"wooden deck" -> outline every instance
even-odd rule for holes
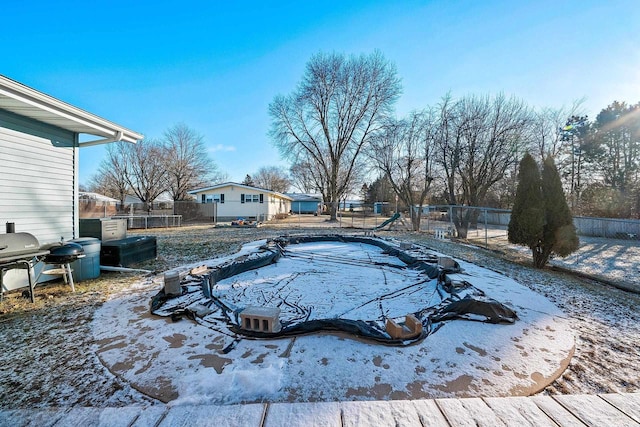
[[[470,426],[607,426],[640,426],[640,393],[626,394],[536,396],[530,397],[447,399],[404,401],[338,402],[306,403],[271,403],[222,406],[218,405],[127,407],[94,408],[88,407],[6,410],[0,410],[0,426],[87,426],[190,426],[254,426],[258,427],[285,426],[439,426],[447,427]]]

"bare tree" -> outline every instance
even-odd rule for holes
[[[165,152],[163,156],[167,173],[168,191],[174,201],[189,199],[187,191],[203,186],[207,183],[215,180],[218,174],[217,166],[209,157],[205,145],[203,136],[182,123],[175,125],[164,132],[164,137],[162,143]]]
[[[389,120],[384,132],[373,138],[371,146],[371,156],[378,167],[386,176],[396,195],[409,209],[413,230],[418,231],[420,227],[421,212],[433,179],[433,162],[434,138],[437,127],[432,112],[413,112],[405,120]]]
[[[291,179],[291,185],[302,193],[322,193],[323,185],[316,180],[313,172],[311,162],[304,160],[298,160],[292,164],[289,170],[289,175]]]
[[[106,156],[101,162],[97,171],[92,177],[90,183],[90,190],[118,200],[124,205],[126,196],[130,191],[130,186],[126,176],[128,168],[126,163],[127,161],[126,154],[127,148],[130,143],[123,142],[106,145]]]
[[[438,121],[435,137],[436,151],[435,155],[436,163],[442,172],[441,178],[444,197],[449,204],[457,205],[458,199],[458,195],[461,191],[457,172],[461,161],[463,149],[462,142],[462,127],[458,125],[459,121],[458,114],[455,104],[450,94],[447,94],[437,107]]]
[[[214,177],[212,177],[210,181],[203,186],[212,186],[220,183],[229,182],[231,178],[230,177],[228,173],[221,170],[218,170]]]
[[[159,195],[168,190],[168,177],[166,166],[165,151],[161,143],[155,140],[149,139],[144,139],[135,144],[123,145],[124,149],[126,169],[124,175],[133,193],[144,203],[146,211],[150,209],[150,205]]]
[[[449,204],[456,205],[478,206],[484,203],[488,192],[494,184],[503,179],[508,169],[518,161],[516,154],[524,151],[532,118],[529,110],[522,101],[512,98],[507,98],[502,94],[494,97],[486,96],[481,97],[467,96],[452,104],[448,98],[441,105],[453,111],[441,111],[440,115],[446,122],[446,126],[440,125],[438,160],[446,175],[448,189],[447,193]],[[453,218],[459,235],[465,239],[470,222],[475,219],[473,211],[460,209]]]
[[[533,113],[530,138],[531,144],[528,151],[533,155],[535,160],[539,163],[543,163],[544,159],[550,156],[558,161],[563,151],[567,141],[563,137],[563,130],[569,117],[583,114],[583,107],[584,99],[580,99],[573,102],[570,107],[552,108],[542,108]]]
[[[287,192],[291,184],[287,171],[283,168],[275,166],[267,166],[259,169],[253,176],[253,180],[256,186],[278,192],[283,193]]]
[[[358,160],[373,134],[378,131],[383,121],[390,111],[401,91],[401,85],[394,66],[385,59],[380,52],[367,55],[346,57],[338,53],[327,54],[321,53],[314,55],[308,63],[305,74],[297,89],[288,96],[277,96],[269,107],[272,123],[270,135],[284,157],[295,160],[303,158],[311,163],[314,169],[324,175],[322,191],[326,201],[330,203],[331,220],[335,220],[339,201],[349,189]]]

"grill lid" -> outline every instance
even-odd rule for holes
[[[83,247],[79,244],[71,242],[67,242],[58,245],[60,246],[53,246],[49,248],[50,253],[45,257],[45,262],[50,263],[58,263],[62,264],[74,261],[79,258],[84,257],[84,251]]]
[[[29,233],[23,232],[15,233],[0,234],[0,263],[5,263],[23,259],[29,259],[38,256],[47,255],[49,251],[41,248],[36,237]]]

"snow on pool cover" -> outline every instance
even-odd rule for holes
[[[105,302],[95,313],[91,327],[95,342],[95,352],[105,367],[143,393],[173,405],[200,403],[229,404],[245,402],[292,402],[407,399],[527,395],[540,391],[562,373],[572,357],[575,342],[569,319],[549,300],[499,273],[457,259],[461,273],[446,273],[452,283],[468,282],[491,298],[516,311],[519,320],[512,324],[460,321],[434,322],[429,337],[403,346],[378,345],[378,341],[346,338],[355,336],[337,332],[286,336],[275,339],[261,339],[234,331],[238,324],[233,312],[251,304],[281,304],[284,328],[333,315],[342,315],[345,321],[365,317],[380,331],[382,318],[417,311],[432,303],[436,305],[424,312],[425,316],[433,312],[442,296],[433,292],[434,280],[422,282],[433,263],[414,264],[412,268],[395,268],[402,265],[391,249],[389,258],[374,246],[394,248],[398,258],[436,259],[442,255],[420,246],[400,251],[400,242],[372,239],[372,246],[363,242],[346,245],[334,238],[335,243],[315,242],[283,247],[289,254],[272,266],[269,260],[262,269],[238,274],[237,262],[244,260],[260,261],[266,240],[246,244],[236,255],[204,261],[205,266],[222,273],[213,292],[229,304],[226,311],[204,298],[198,277],[185,276],[182,296],[167,300],[159,309],[166,317],[149,314],[149,299],[163,284],[160,276],[145,279],[128,292]],[[198,311],[203,317],[193,316],[197,321],[172,321],[171,312],[190,315]],[[194,265],[177,270],[186,273]],[[318,274],[330,269],[331,274]]]
[[[164,290],[154,297],[151,313],[163,316],[186,315],[220,332],[226,327],[233,334],[264,338],[273,338],[318,332],[339,331],[391,345],[406,345],[424,338],[439,327],[439,323],[447,319],[461,318],[491,322],[513,323],[517,318],[515,312],[496,301],[486,297],[482,291],[464,280],[452,283],[447,274],[460,272],[459,265],[453,262],[447,267],[438,267],[438,257],[419,251],[403,251],[378,239],[339,236],[280,238],[260,246],[251,254],[215,267],[206,274],[185,277],[181,296],[165,295]],[[274,332],[266,332],[258,326],[257,330],[243,324],[239,317],[248,307],[260,310],[277,308],[282,328]],[[422,333],[415,336],[399,338],[390,336],[386,329],[387,318],[402,325],[407,314],[413,315],[422,325]],[[212,282],[216,282],[211,289],[202,290]]]

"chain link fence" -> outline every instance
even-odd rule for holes
[[[79,199],[79,215],[80,219],[97,218],[126,219],[127,223],[127,229],[137,229],[179,227],[182,225],[182,216],[174,214],[172,203],[163,202],[161,203],[153,203],[145,207],[144,203],[132,203],[123,205],[115,202],[86,199]]]
[[[373,230],[392,218],[395,212],[395,205],[385,202],[366,204],[355,202],[340,202],[336,221],[329,221],[329,215],[325,213],[306,214],[293,212],[272,214],[265,213],[263,205],[256,203],[242,204],[231,208],[231,213],[236,209],[237,215],[230,215],[228,208],[224,216],[218,214],[222,212],[217,203],[204,204],[191,201],[181,201],[170,203],[155,203],[146,207],[140,203],[127,204],[123,206],[115,203],[90,200],[80,200],[80,218],[127,218],[129,228],[177,227],[192,224],[229,224],[233,221],[242,218],[259,223],[264,222],[277,226],[301,228],[328,225],[346,228]],[[486,245],[491,239],[506,238],[511,210],[479,207],[441,205],[431,205],[421,208],[420,231],[432,234],[438,238],[458,237],[475,240],[483,240]],[[584,236],[631,240],[640,240],[640,220],[584,217],[573,217],[579,235]],[[385,228],[408,230],[412,230],[409,212],[404,211],[399,218],[384,225]]]
[[[231,202],[225,202],[224,211],[218,203],[175,202],[175,213],[182,216],[183,224],[212,224],[221,226],[228,225],[241,219],[251,223],[267,223],[271,226],[286,228],[296,228],[323,227],[328,226],[341,228],[372,229],[380,225],[394,213],[389,209],[383,209],[381,205],[354,203],[340,203],[336,221],[330,221],[330,215],[326,212],[302,213],[293,211],[276,213],[277,209],[267,213],[264,206],[258,203],[242,204]]]
[[[506,238],[511,214],[510,210],[481,207],[439,205],[423,207],[421,221],[421,231],[432,233],[437,237],[463,237],[470,240],[483,240],[487,247],[491,239]],[[579,236],[592,237],[600,237],[612,239],[635,240],[640,239],[640,220],[584,217],[574,217],[573,221]]]

